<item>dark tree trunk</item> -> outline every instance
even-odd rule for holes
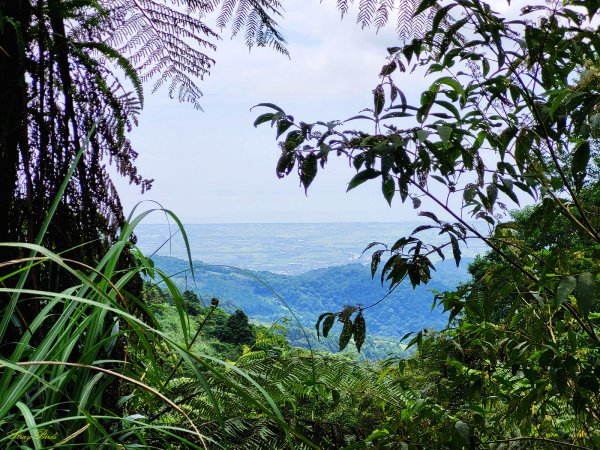
[[[29,27],[31,7],[29,1],[23,0],[0,0],[0,21],[2,25],[0,29],[0,242],[9,241],[13,235],[10,229],[11,222],[10,217],[14,203],[17,180],[17,173],[19,161],[19,140],[26,135],[26,113],[27,95],[25,75],[26,66],[24,45],[27,41],[26,36]],[[0,248],[0,261],[4,261],[8,254],[5,248]]]

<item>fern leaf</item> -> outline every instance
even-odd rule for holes
[[[361,28],[368,28],[371,24],[372,19],[375,13],[376,1],[372,0],[361,0],[359,6],[359,10],[357,19],[357,23],[360,24]]]

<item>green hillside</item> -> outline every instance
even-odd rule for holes
[[[241,307],[254,321],[269,324],[283,318],[293,318],[285,303],[291,308],[304,327],[312,331],[319,315],[325,312],[341,310],[345,305],[361,305],[365,307],[382,299],[388,292],[387,286],[381,286],[378,275],[372,280],[369,268],[359,263],[314,270],[298,275],[284,275],[267,272],[255,272],[229,267],[206,265],[200,262],[194,262],[194,279],[190,274],[188,262],[179,259],[155,255],[153,260],[157,268],[174,275],[173,279],[181,289],[188,289],[196,293],[207,306],[213,296],[219,298],[221,307],[230,313]],[[466,269],[469,261],[464,260],[458,269],[452,260],[438,263],[430,283],[412,288],[408,282],[402,284],[387,298],[375,308],[364,312],[370,337],[376,336],[379,341],[377,354],[384,356],[390,351],[399,352],[397,341],[408,332],[419,331],[424,328],[442,329],[446,326],[448,318],[439,307],[432,310],[433,291],[446,291],[454,289],[459,282],[466,281],[468,277]],[[294,320],[288,323],[288,336],[292,344],[306,346],[306,340]],[[323,340],[326,349],[336,350],[336,339]],[[364,352],[369,355],[368,341]],[[382,342],[390,344],[381,348]],[[339,332],[334,326],[333,333]]]

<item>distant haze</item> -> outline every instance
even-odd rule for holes
[[[411,233],[417,223],[298,223],[274,224],[192,224],[185,227],[193,259],[209,264],[234,266],[239,268],[278,273],[296,274],[315,269],[342,265],[354,262],[365,264],[370,264],[370,255],[375,248],[361,256],[366,246],[373,241],[379,241],[391,246],[396,240]],[[187,251],[182,238],[176,226],[141,224],[136,231],[139,247],[147,257],[155,252],[161,255],[187,259]],[[472,257],[485,252],[485,247],[480,241],[470,241],[468,247],[463,248],[463,257]],[[440,244],[442,240],[436,231],[428,231],[420,234],[421,238],[428,242]],[[172,241],[165,244],[172,233],[176,233]],[[453,259],[450,253],[447,258]]]

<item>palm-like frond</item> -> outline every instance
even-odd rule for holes
[[[414,37],[421,36],[427,32],[432,23],[433,17],[437,8],[435,7],[419,14],[415,14],[420,3],[420,0],[361,0],[358,4],[357,22],[363,29],[373,27],[378,30],[384,27],[389,23],[392,16],[396,14],[396,30],[399,38],[405,40]],[[354,0],[337,0],[337,7],[343,17],[348,13],[350,4],[354,3]]]
[[[217,18],[217,26],[222,29],[231,23],[231,30],[232,36],[235,36],[244,30],[245,40],[247,46],[251,48],[255,45],[259,47],[271,47],[282,54],[289,55],[285,46],[286,42],[283,36],[279,31],[277,22],[273,18],[273,16],[281,16],[281,11],[282,6],[279,0],[224,0]]]
[[[287,55],[285,42],[271,15],[280,15],[280,4],[278,0],[228,0],[207,2],[196,0],[190,1],[172,0],[168,1],[146,0],[107,0],[105,4],[106,12],[106,33],[102,37],[105,41],[127,57],[138,70],[143,81],[154,80],[153,92],[166,85],[170,96],[191,104],[196,108],[201,109],[199,100],[202,94],[197,82],[207,76],[215,62],[211,53],[217,49],[215,43],[221,36],[205,23],[205,18],[221,5],[217,20],[217,27],[224,28],[231,22],[234,37],[244,28],[247,46],[270,46]]]
[[[253,378],[267,393],[283,412],[286,419],[314,443],[324,448],[336,448],[367,437],[374,418],[384,420],[382,404],[388,414],[395,409],[398,413],[405,406],[407,398],[401,386],[390,377],[379,378],[375,368],[357,364],[352,360],[329,356],[313,356],[300,349],[289,350],[280,356],[269,353],[268,337],[264,337],[235,363],[237,367]],[[282,432],[274,421],[255,414],[250,406],[239,401],[239,397],[226,384],[208,375],[207,380],[219,403],[226,406],[223,410],[225,427],[217,428],[214,410],[204,391],[192,377],[183,377],[173,380],[169,387],[178,404],[185,405],[204,434],[217,433],[220,439],[226,439],[233,448],[245,449],[260,448],[284,448],[285,444]],[[262,398],[262,394],[239,375],[229,372],[228,377],[256,399]],[[171,414],[167,420],[179,420],[176,415]]]
[[[105,6],[108,13],[106,22],[107,28],[105,38],[107,43],[128,58],[140,73],[142,81],[154,80],[153,91],[159,89],[163,84],[168,83],[169,95],[193,104],[195,108],[200,108],[199,99],[202,94],[196,83],[197,78],[202,80],[209,72],[215,60],[205,51],[217,49],[213,41],[218,39],[218,35],[202,21],[201,16],[212,11],[212,3],[189,2],[189,11],[180,11],[177,7],[179,2],[168,3],[151,0],[108,0]]]

